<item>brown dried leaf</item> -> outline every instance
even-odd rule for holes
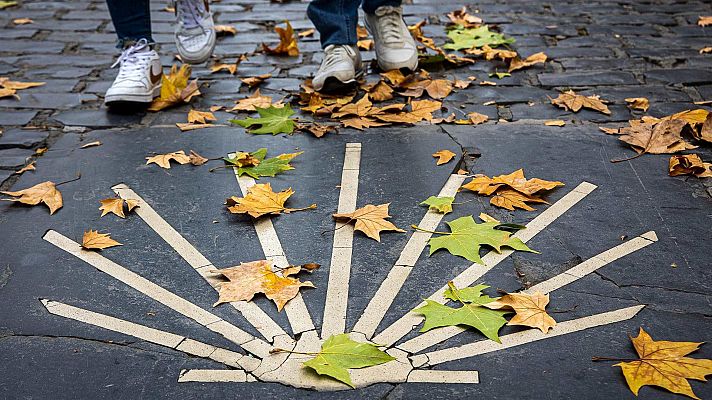
[[[200,129],[221,126],[225,126],[220,124],[202,123],[176,123],[176,125],[182,132],[196,130],[196,129]]]
[[[34,22],[32,19],[28,18],[17,18],[12,20],[13,24],[18,25],[22,25],[35,23]]]
[[[85,231],[83,235],[82,242],[82,247],[85,249],[97,249],[99,250],[122,245],[122,244],[112,239],[109,234],[102,234],[97,231],[91,230]]]
[[[626,98],[625,100],[628,105],[631,109],[636,109],[641,110],[646,113],[649,107],[649,101],[647,98],[643,97],[638,97],[634,98]]]
[[[286,28],[279,27],[275,27],[275,31],[278,33],[280,40],[279,44],[273,49],[263,43],[262,46],[264,52],[272,55],[286,55],[291,57],[295,57],[299,55],[299,51],[297,42],[297,38],[289,21],[285,19]]]
[[[370,51],[373,48],[374,42],[372,39],[363,39],[357,41],[357,45],[358,49],[366,51]]]
[[[380,231],[389,231],[406,232],[398,228],[392,223],[385,220],[390,217],[388,210],[390,203],[386,203],[376,206],[370,204],[358,209],[351,213],[332,214],[336,220],[348,220],[344,223],[348,223],[355,221],[354,229],[365,233],[367,236],[380,242]]]
[[[46,84],[45,82],[26,82],[12,81],[4,77],[0,77],[0,87],[3,87],[7,89],[21,90],[29,88],[42,86]]]
[[[256,184],[248,189],[248,194],[243,198],[233,196],[226,201],[228,211],[234,214],[242,214],[246,213],[254,218],[257,218],[267,214],[277,215],[282,212],[287,213],[303,210],[316,208],[316,203],[306,208],[298,209],[286,208],[284,205],[286,201],[294,192],[291,188],[275,193],[272,189],[270,183],[265,184]]]
[[[300,32],[298,33],[298,37],[303,38],[310,37],[314,35],[316,29],[312,28]]]
[[[199,166],[204,164],[209,160],[196,152],[192,150],[190,150],[189,157],[189,163],[195,166]]]
[[[670,157],[669,164],[669,176],[688,175],[694,175],[700,178],[705,178],[712,177],[712,163],[704,162],[703,161],[698,154],[690,154],[686,155],[675,155]]]
[[[376,121],[370,118],[362,117],[353,117],[349,118],[340,120],[344,127],[349,127],[361,130],[368,128],[382,126],[386,126],[390,124]]]
[[[214,28],[217,36],[227,35],[231,35],[232,36],[236,35],[237,31],[235,27],[230,25],[215,25]]]
[[[127,202],[129,212],[138,205],[138,200],[133,200],[133,199],[124,201],[123,198],[109,198],[100,200],[101,205],[98,209],[102,211],[101,217],[102,217],[109,213],[113,213],[121,218],[125,218],[125,215],[123,209],[124,202]]]
[[[543,52],[539,52],[532,55],[523,60],[521,60],[518,56],[512,59],[509,66],[508,72],[510,72],[541,63],[545,63],[547,60],[547,56]]]
[[[461,187],[476,192],[482,195],[489,195],[493,193],[498,189],[507,187],[526,195],[531,195],[543,190],[550,190],[560,186],[564,186],[563,182],[553,181],[549,181],[537,178],[526,179],[522,168],[509,174],[496,176],[490,178],[483,175],[476,176],[469,182]]]
[[[480,26],[483,22],[481,18],[472,15],[467,12],[467,7],[463,6],[461,9],[453,11],[447,14],[448,17],[453,24],[460,25],[465,28],[475,28]]]
[[[712,16],[699,16],[698,23],[699,26],[705,26],[712,25]]]
[[[476,112],[472,112],[467,114],[468,119],[462,119],[454,121],[456,124],[465,125],[478,125],[487,122],[489,118],[487,115],[481,114]]]
[[[687,126],[687,122],[679,119],[673,120],[666,120],[656,124],[644,123],[620,129],[620,140],[631,145],[638,154],[668,154],[696,148],[697,146],[692,145],[683,139],[681,135],[682,130]]]
[[[400,70],[391,70],[381,73],[380,75],[388,80],[389,83],[394,86],[398,86],[406,80],[406,78]]]
[[[544,122],[544,125],[549,126],[554,126],[561,127],[565,126],[566,122],[562,120],[548,120]],[[602,128],[600,129],[604,129],[606,128]]]
[[[556,99],[552,99],[551,103],[567,110],[578,112],[581,108],[586,108],[601,112],[610,116],[611,113],[607,106],[600,100],[599,96],[585,96],[577,94],[571,90],[569,90],[560,94]]]
[[[256,111],[255,107],[263,108],[267,108],[272,105],[272,98],[269,96],[262,96],[258,87],[253,94],[246,98],[241,99],[236,101],[236,105],[227,111]]]
[[[189,64],[184,64],[179,68],[174,64],[171,68],[169,74],[163,74],[161,92],[160,96],[152,102],[148,109],[151,111],[159,111],[176,104],[187,103],[195,96],[200,95],[197,80],[189,81],[192,69]]]
[[[20,175],[28,171],[35,171],[36,169],[35,165],[35,161],[32,161],[31,163],[18,170],[13,173],[16,174]]]
[[[216,121],[216,118],[212,112],[208,112],[191,109],[188,114],[187,119],[189,123],[197,123],[204,124],[208,121]]]
[[[436,152],[432,154],[433,157],[438,158],[436,165],[442,165],[447,163],[451,161],[456,155],[455,153],[449,150],[445,149],[446,150],[441,150]]]
[[[50,209],[50,215],[63,206],[63,201],[61,193],[53,182],[49,181],[45,181],[29,188],[17,191],[2,191],[0,193],[19,198],[13,199],[6,199],[9,201],[14,201],[29,205],[35,205],[43,203]]]
[[[529,211],[536,210],[527,204],[527,202],[540,203],[547,203],[546,201],[538,197],[524,194],[514,190],[506,189],[497,191],[490,200],[491,205],[507,209],[512,211],[516,208],[520,208]]]
[[[506,294],[493,302],[483,304],[483,306],[492,309],[512,308],[516,314],[506,325],[518,325],[538,328],[542,333],[546,333],[556,325],[556,321],[544,310],[549,302],[549,295],[536,292],[535,294],[517,293]]]
[[[437,79],[429,82],[425,89],[429,96],[434,99],[443,99],[451,93],[453,86],[452,82],[450,80],[442,79]]]
[[[393,89],[383,81],[381,79],[377,84],[372,87],[368,92],[371,99],[378,102],[393,99]]]
[[[489,81],[483,80],[485,81],[480,81],[479,84],[481,86],[495,86],[498,84],[495,82]]]
[[[256,76],[244,78],[239,79],[250,88],[251,88],[262,83],[263,82],[267,79],[272,77],[272,73],[266,73],[268,74],[264,74]]]
[[[146,157],[146,165],[151,163],[155,163],[162,168],[167,169],[171,169],[170,161],[172,160],[177,162],[180,164],[185,164],[190,162],[189,156],[185,155],[184,150],[164,154],[160,154],[150,157]]]

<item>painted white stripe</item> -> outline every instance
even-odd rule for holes
[[[431,366],[450,361],[457,360],[526,344],[591,328],[623,321],[632,318],[645,306],[639,305],[584,317],[559,323],[546,334],[537,329],[530,329],[500,337],[501,344],[490,340],[484,340],[464,345],[417,355],[410,357],[415,367]]]
[[[201,370],[197,369],[187,370],[183,369],[178,378],[178,383],[189,382],[202,382],[206,383],[223,382],[247,382],[247,374],[241,370]]]
[[[514,236],[526,243],[559,217],[594,190],[596,186],[587,182],[583,182],[528,223],[525,229],[518,231]],[[502,253],[491,251],[481,258],[485,265],[474,263],[452,280],[457,287],[465,287],[471,285],[487,272],[511,254],[513,250],[503,250]],[[374,342],[387,346],[391,346],[407,334],[424,320],[422,315],[410,311],[375,337]],[[428,299],[444,304],[447,300],[442,296],[447,287],[447,283],[431,295]],[[422,301],[416,308],[426,304]]]
[[[354,229],[352,225],[336,222],[335,227],[327,290],[322,325],[321,337],[326,338],[332,335],[345,332],[345,328],[351,268]],[[361,143],[347,143],[345,151],[337,213],[350,213],[356,210],[361,149]]]
[[[393,267],[369,303],[354,327],[353,331],[361,333],[370,339],[373,335],[398,294],[401,290],[412,269],[423,251],[432,234],[427,232],[416,231],[412,234]],[[452,174],[439,193],[439,197],[453,197],[466,178],[462,175]],[[444,214],[428,210],[418,225],[422,229],[431,231],[435,230],[443,218]]]
[[[256,220],[254,224],[258,238],[265,254],[266,259],[274,262],[277,267],[282,268],[287,268],[289,264],[286,257],[270,217],[265,216]],[[294,335],[315,329],[314,324],[300,292],[283,307],[286,313]],[[254,179],[246,175],[239,177],[235,168],[235,175],[244,198],[247,193],[249,188],[257,183]]]
[[[461,371],[439,370],[414,370],[408,375],[407,382],[416,383],[436,383],[459,384],[479,384],[479,376],[478,371]]]
[[[204,326],[209,329],[223,336],[230,341],[239,345],[249,352],[261,358],[269,354],[270,345],[222,319],[158,285],[125,268],[93,251],[83,250],[79,244],[55,231],[51,230],[44,235],[43,239],[94,267],[144,294]]]
[[[139,201],[139,206],[133,210],[140,217],[183,258],[217,291],[221,282],[217,275],[209,272],[217,268],[210,262],[191,244],[158,214],[152,207],[125,184],[120,184],[111,188],[121,197],[126,200],[131,199]],[[251,302],[240,301],[230,303],[262,335],[271,343],[275,336],[286,335],[285,331],[257,305]]]
[[[523,292],[532,294],[536,292],[549,293],[577,280],[610,263],[624,256],[641,249],[657,241],[656,233],[651,231],[612,248],[577,265],[564,272],[534,286]],[[398,348],[411,353],[419,352],[464,332],[467,328],[459,326],[450,326],[433,329],[401,344]]]
[[[49,313],[85,323],[134,337],[152,343],[171,348],[191,355],[210,359],[235,368],[243,368],[250,371],[259,365],[259,361],[249,356],[203,343],[189,338],[110,316],[51,300],[41,299],[43,304]]]

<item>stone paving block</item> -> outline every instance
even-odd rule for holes
[[[644,75],[647,82],[661,82],[669,84],[677,84],[681,83],[688,84],[712,83],[712,69],[694,69],[676,68],[674,69],[667,69],[653,70],[645,72]]]
[[[550,104],[536,104],[532,106],[517,103],[519,104],[512,104],[509,108],[512,114],[512,120],[535,119],[542,120],[559,119],[597,122],[620,121],[627,121],[632,118],[630,112],[626,106],[620,105],[608,105],[611,115],[608,115],[595,111],[583,109],[576,113],[571,112]]]
[[[34,154],[33,150],[22,149],[18,148],[13,148],[7,149],[0,150],[0,169],[16,169],[19,167],[24,166],[28,158]]]
[[[65,47],[65,43],[60,42],[42,41],[18,40],[13,40],[11,41],[5,41],[0,51],[4,53],[23,54],[33,53],[54,54],[60,54]]]
[[[2,31],[3,38],[7,40],[12,39],[29,39],[33,37],[38,31],[37,29],[21,29],[15,28],[13,29],[6,29]]]
[[[67,126],[82,126],[94,128],[98,128],[118,126],[125,126],[139,123],[146,112],[134,112],[123,114],[108,111],[104,108],[97,110],[74,110],[62,112],[50,118]]]
[[[12,170],[4,170],[0,169],[0,184],[4,183],[9,178],[14,175],[14,171]]]
[[[655,65],[642,58],[605,58],[601,59],[583,58],[562,58],[554,60],[561,64],[567,71],[572,70],[584,70],[588,71],[595,70],[622,70],[641,69],[648,68]]]
[[[651,103],[656,102],[691,102],[692,100],[685,92],[664,86],[646,85],[637,85],[635,86],[603,86],[580,91],[579,93],[585,95],[598,95],[603,99],[609,102],[619,104],[625,104],[625,98],[640,97],[647,97]]]
[[[614,51],[610,48],[600,47],[583,48],[573,47],[542,47],[525,49],[517,46],[517,51],[523,54],[533,54],[537,52],[543,52],[547,55],[549,59],[556,60],[562,58],[579,58],[602,57],[614,57],[615,55]]]
[[[34,93],[70,93],[79,82],[79,80],[75,79],[40,79],[40,81],[45,83],[44,85],[32,88],[24,89],[20,92],[21,94]]]
[[[702,85],[700,86],[696,86],[695,88],[700,95],[704,100],[712,100],[712,85]]]
[[[2,110],[0,113],[0,126],[19,125],[24,125],[30,122],[34,118],[38,111],[31,111],[9,110]]]
[[[0,149],[19,148],[33,148],[45,141],[49,135],[49,132],[45,131],[14,129],[13,129],[4,132],[0,138]]]
[[[559,35],[568,36],[577,36],[578,34],[577,30],[571,26],[543,26],[540,24],[531,24],[514,23],[510,24],[506,24],[500,25],[501,32],[507,35],[540,35],[555,36]]]
[[[0,74],[6,75],[4,74],[10,74],[15,72],[19,69],[11,65],[7,64],[2,63],[4,64],[0,64]]]
[[[559,92],[533,87],[524,86],[522,87],[512,87],[496,86],[494,87],[484,86],[478,88],[471,93],[467,93],[468,101],[470,102],[483,103],[493,101],[499,104],[526,103],[530,101],[543,101],[547,99],[547,96],[557,96]]]
[[[629,36],[654,35],[660,34],[660,31],[653,26],[643,25],[614,25],[592,24],[588,24],[586,27],[586,31],[591,35],[612,35],[617,34],[624,37]]]
[[[631,73],[619,71],[606,71],[604,72],[590,72],[554,73],[546,73],[538,74],[539,82],[544,86],[576,86],[599,85],[626,85],[639,83]]]
[[[658,59],[678,59],[683,60],[688,57],[699,55],[698,50],[691,49],[669,48],[625,48],[625,52],[630,56],[635,57],[644,57]]]
[[[575,37],[557,40],[556,46],[558,47],[620,47],[622,44],[620,40],[612,36],[594,35],[586,36]]]
[[[656,117],[662,117],[686,110],[697,109],[705,109],[711,112],[712,107],[706,106],[695,105],[690,102],[678,103],[656,103],[651,104],[647,114]]]
[[[85,102],[97,100],[97,96],[86,94],[64,93],[28,93],[21,96],[20,100],[12,99],[0,99],[0,107],[22,108],[41,109],[66,109],[78,106]]]

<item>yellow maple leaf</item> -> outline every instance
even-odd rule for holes
[[[187,119],[189,123],[197,123],[204,124],[208,121],[216,121],[216,118],[212,112],[201,111],[193,109],[191,109],[188,114]]]
[[[256,76],[249,77],[240,79],[244,84],[251,88],[260,84],[266,80],[272,77],[272,73],[266,73],[268,74],[263,74]]]
[[[455,153],[449,150],[445,149],[446,150],[441,150],[436,152],[432,154],[433,157],[438,158],[436,165],[442,165],[447,163],[453,159],[456,155]]]
[[[0,77],[0,87],[8,89],[21,90],[29,88],[41,86],[45,85],[45,82],[26,82],[12,81],[4,77]]]
[[[153,101],[147,110],[154,111],[158,111],[177,104],[183,103],[187,103],[195,96],[200,95],[197,79],[189,81],[192,70],[189,64],[184,64],[179,68],[174,64],[171,68],[169,74],[163,74],[162,78],[162,84],[160,96]]]
[[[712,16],[699,16],[698,23],[699,26],[705,26],[712,25]]]
[[[301,287],[315,287],[310,281],[303,282],[290,276],[304,270],[311,272],[319,264],[307,264],[303,266],[291,266],[281,270],[279,274],[274,272],[272,261],[260,260],[241,264],[233,267],[211,271],[209,272],[220,274],[227,278],[229,282],[222,282],[219,287],[219,298],[214,306],[224,303],[239,301],[251,301],[256,293],[262,293],[276,304],[278,311],[281,311],[288,301],[297,296]]]
[[[547,57],[544,52],[540,52],[532,55],[523,60],[517,56],[512,59],[509,66],[508,72],[510,72],[541,63],[546,63]]]
[[[14,199],[6,199],[9,201],[15,201],[23,204],[32,205],[43,203],[50,209],[50,215],[63,206],[63,201],[61,193],[56,187],[55,183],[49,181],[45,181],[29,188],[17,191],[2,191],[1,193],[18,198]]]
[[[272,105],[272,98],[269,96],[263,95],[262,96],[258,87],[253,94],[246,98],[235,101],[236,105],[227,111],[254,111],[257,109],[255,107],[263,108],[267,108]]]
[[[82,247],[86,249],[97,249],[99,250],[116,246],[122,245],[122,244],[112,239],[109,234],[103,234],[91,229],[89,231],[85,231],[83,235],[82,242]]]
[[[102,217],[109,213],[113,213],[121,218],[125,218],[125,214],[123,208],[124,203],[126,203],[129,212],[139,205],[139,201],[133,199],[125,200],[122,198],[108,198],[106,199],[100,200],[101,205],[98,209],[102,211],[101,217]]]
[[[509,174],[496,176],[490,178],[484,175],[475,177],[469,182],[461,187],[463,188],[474,191],[482,195],[489,195],[493,193],[502,186],[507,186],[510,188],[526,195],[531,195],[542,190],[550,190],[559,186],[564,186],[563,182],[553,181],[549,181],[537,178],[526,179],[522,168]]]
[[[546,201],[538,197],[524,194],[514,190],[504,189],[506,190],[498,190],[490,200],[490,204],[495,206],[513,211],[517,208],[523,209],[529,211],[534,211],[535,209],[527,204],[528,202],[539,203],[547,203]]]
[[[712,163],[706,162],[703,161],[698,154],[688,154],[684,155],[675,155],[670,157],[669,164],[669,176],[688,175],[694,175],[700,178],[712,177]]]
[[[233,196],[226,201],[228,211],[235,214],[241,214],[245,213],[255,218],[270,214],[277,215],[282,212],[287,213],[317,208],[315,203],[308,207],[295,209],[296,208],[285,208],[285,202],[294,192],[291,188],[275,193],[272,189],[270,183],[265,184],[256,184],[248,189],[247,195],[243,198]]]
[[[555,99],[551,99],[551,103],[567,110],[578,112],[581,108],[586,108],[601,112],[610,116],[611,113],[607,106],[603,103],[598,96],[585,96],[577,94],[573,90],[569,90],[562,93]]]
[[[263,43],[262,46],[265,53],[275,55],[287,55],[293,57],[298,56],[299,52],[296,35],[289,21],[285,19],[286,28],[275,27],[275,31],[278,33],[280,40],[279,44],[273,49]]]
[[[706,381],[705,376],[712,374],[712,360],[706,359],[698,359],[684,356],[697,350],[702,343],[692,342],[654,341],[650,335],[641,327],[638,336],[631,339],[639,358],[632,361],[626,361],[613,365],[621,368],[630,390],[637,396],[640,388],[647,385],[662,387],[672,392],[684,395],[699,400],[693,391],[687,379]]]
[[[351,213],[337,213],[332,216],[337,220],[347,220],[346,224],[355,221],[354,229],[365,233],[367,236],[380,242],[380,231],[387,231],[406,232],[398,228],[392,223],[384,219],[390,218],[388,209],[390,202],[376,206],[370,204],[358,209]]]
[[[545,334],[556,325],[556,321],[552,317],[548,315],[545,309],[549,301],[549,295],[538,292],[532,295],[523,293],[513,293],[505,295],[495,301],[483,305],[486,307],[492,309],[512,308],[516,314],[506,325],[518,325],[532,327],[540,329]]]
[[[178,151],[164,154],[160,154],[150,157],[146,157],[146,164],[155,163],[162,168],[169,169],[171,168],[170,161],[172,160],[177,162],[180,164],[185,164],[190,162],[190,158],[185,154],[183,150]]]
[[[634,98],[625,98],[626,103],[628,103],[629,108],[641,110],[644,112],[648,111],[649,105],[649,101],[647,98],[643,97],[638,97]]]

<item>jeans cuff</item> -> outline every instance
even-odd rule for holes
[[[139,40],[143,39],[147,40],[148,44],[151,48],[155,48],[156,43],[149,34],[148,36],[140,36],[132,37],[118,38],[116,48],[120,49],[124,49],[135,44]]]

